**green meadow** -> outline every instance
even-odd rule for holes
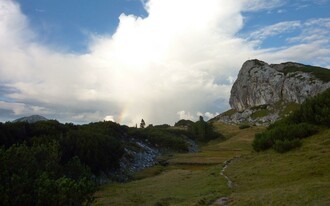
[[[251,146],[255,133],[263,131],[263,127],[255,127],[240,129],[236,126],[219,123],[214,123],[216,130],[225,136],[227,140],[214,140],[201,146],[198,153],[168,155],[159,158],[165,159],[169,163],[166,167],[158,165],[135,174],[135,180],[127,183],[113,183],[102,186],[96,194],[95,205],[194,205],[213,205],[218,198],[227,197],[229,205],[330,205],[330,130],[325,130],[318,134],[304,140],[301,147],[280,155],[272,150],[257,153],[253,151]],[[223,162],[238,156],[228,167],[225,173],[233,182],[234,188],[228,188],[226,179],[219,174],[223,166]]]

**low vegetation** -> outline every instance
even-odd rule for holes
[[[8,123],[0,123],[0,205],[90,205],[93,201],[93,195],[97,188],[97,183],[106,178],[116,180],[116,172],[119,168],[121,159],[125,153],[125,149],[139,149],[137,145],[130,143],[130,139],[136,139],[142,141],[167,153],[172,152],[189,152],[188,138],[204,142],[219,136],[214,132],[212,126],[201,119],[195,123],[186,121],[185,124],[190,124],[189,129],[174,129],[167,125],[149,126],[144,128],[145,122],[141,121],[142,128],[131,128],[111,122],[97,122],[84,125],[62,124],[55,120],[43,121],[32,123],[22,122]]]
[[[233,182],[235,186],[232,193],[229,197],[230,205],[256,205],[254,206],[270,205],[329,205],[330,201],[330,166],[329,162],[330,146],[330,129],[325,129],[319,133],[308,138],[301,140],[302,146],[296,149],[282,154],[269,150],[262,152],[249,154],[235,161],[228,167],[226,172]]]
[[[97,194],[97,200],[95,205],[130,205],[134,206],[145,205],[208,205],[214,201],[220,194],[224,195],[228,194],[228,191],[225,180],[220,177],[219,168],[215,167],[191,170],[187,169],[167,169],[158,175],[135,181],[123,184],[114,183],[110,185],[103,186]]]
[[[225,139],[215,139],[203,144],[198,153],[175,154],[164,157],[169,164],[165,166],[159,165],[137,173],[137,181],[121,184],[114,183],[105,185],[97,192],[95,205],[214,205],[215,200],[222,197],[228,197],[228,205],[328,205],[330,189],[329,159],[330,129],[323,129],[317,134],[298,141],[303,145],[293,151],[280,154],[272,150],[265,151],[261,153],[253,152],[251,145],[255,134],[265,130],[265,128],[253,126],[242,130],[237,126],[220,123],[213,123],[214,130],[223,134]],[[233,182],[233,189],[228,189],[226,180],[220,174],[222,162],[240,156],[230,164],[225,173]]]
[[[150,125],[144,128],[131,128],[111,122],[101,122],[84,125],[62,124],[53,120],[34,123],[0,123],[0,205],[178,205],[211,205],[216,199],[227,196],[232,205],[267,205],[272,204],[323,205],[330,201],[328,196],[330,186],[328,156],[329,158],[330,94],[330,89],[321,94],[308,100],[286,118],[271,125],[266,129],[248,125],[235,126],[218,123],[207,123],[201,118],[196,122],[181,121],[185,128],[173,129],[167,125],[154,126]],[[125,142],[129,138],[137,139],[164,150],[177,153],[168,153],[160,158],[161,164],[136,173],[133,181],[124,184],[112,183],[98,188],[98,178],[106,176],[118,168],[120,159],[125,152]],[[234,190],[228,189],[225,178],[220,175],[222,162],[238,156],[242,157],[232,163],[226,172],[234,183]],[[188,149],[186,138],[195,139],[201,146],[199,153],[185,153]],[[251,152],[267,150],[261,153]],[[286,152],[294,148],[298,148],[293,151]],[[269,150],[272,147],[276,152]]]
[[[31,124],[21,122],[0,124],[0,205],[90,205],[93,200],[93,195],[97,188],[96,177],[101,174],[109,172],[119,166],[119,159],[123,153],[123,147],[120,141],[113,136],[120,136],[126,128],[110,122],[92,123],[88,125],[79,126],[71,124],[62,124],[56,121],[53,120],[49,121],[44,121]]]
[[[96,200],[95,205],[153,205],[181,205],[185,206],[196,205],[210,205],[217,199],[221,197],[228,196],[231,192],[227,185],[226,179],[220,175],[223,162],[234,157],[245,154],[249,154],[252,150],[251,144],[255,131],[259,131],[263,129],[259,127],[248,128],[242,131],[236,126],[219,123],[213,123],[214,130],[225,135],[226,141],[222,138],[213,139],[207,143],[202,143],[199,153],[178,153],[161,157],[169,163],[165,166],[157,165],[137,173],[135,181],[123,184],[112,183],[102,186],[100,190],[96,193]]]
[[[200,117],[198,121],[194,123],[190,126],[188,128],[188,132],[189,132],[193,135],[195,140],[203,142],[207,142],[213,139],[219,138],[223,138],[222,134],[220,133],[215,132],[212,124],[208,123],[203,120],[203,117]]]
[[[174,126],[177,127],[188,127],[192,125],[193,125],[194,122],[190,120],[186,120],[182,119],[183,120],[178,120],[180,121],[176,122]]]
[[[304,123],[298,124],[293,124],[277,126],[262,133],[256,134],[255,139],[253,143],[253,148],[257,151],[268,150],[266,149],[272,148],[279,152],[285,152],[300,145],[300,139],[305,138],[314,134],[318,132],[317,128],[315,126]]]
[[[65,163],[61,163],[61,157],[60,146],[56,141],[42,144],[35,144],[30,147],[24,144],[20,145],[14,145],[7,149],[0,148],[0,201],[1,205],[80,205],[84,204],[89,205],[93,199],[93,194],[96,189],[96,185],[92,178],[92,174],[89,168],[84,165],[77,157],[71,159]]]
[[[243,123],[239,125],[239,129],[246,129],[251,127],[250,124],[246,123]]]
[[[150,143],[154,146],[163,150],[173,151],[178,152],[186,152],[189,150],[189,146],[182,136],[188,137],[192,135],[182,130],[172,130],[164,128],[150,127],[148,127],[144,129],[132,128],[129,131],[129,135],[138,139],[140,139],[144,141],[148,141]]]
[[[330,127],[330,88],[323,93],[307,100],[301,105],[301,107],[287,117],[270,125],[268,129],[262,133],[256,134],[255,138],[253,142],[253,146],[254,150],[259,151],[266,150],[272,148],[279,152],[286,152],[301,145],[300,139],[305,138],[317,133],[322,127]]]
[[[317,78],[324,82],[329,82],[330,80],[330,70],[328,69],[323,68],[319,67],[304,65],[300,66],[302,67],[292,66],[288,66],[283,69],[284,74],[286,74],[301,71],[301,72],[310,73],[314,75]]]
[[[251,115],[252,120],[253,119],[258,119],[266,116],[270,114],[271,112],[267,109],[261,109],[256,111]]]

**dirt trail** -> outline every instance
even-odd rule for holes
[[[228,160],[223,163],[223,167],[220,173],[220,175],[224,177],[227,181],[227,185],[231,190],[233,187],[233,183],[228,176],[224,174],[227,168],[232,162],[233,161],[236,159],[241,158],[239,157],[235,157],[233,158],[232,158]],[[227,197],[221,197],[215,201],[212,205],[227,206],[229,205],[229,198]]]
[[[224,164],[223,168],[220,173],[227,181],[227,184],[229,188],[233,188],[233,183],[228,176],[227,177],[224,173],[227,168],[232,161],[240,157],[235,157],[233,158],[228,160],[224,162]]]

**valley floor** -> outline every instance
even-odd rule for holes
[[[219,123],[215,123],[217,130],[226,136],[227,141],[215,140],[203,146],[198,153],[180,154],[164,157],[169,162],[169,166],[157,166],[144,170],[136,175],[136,180],[125,184],[115,183],[103,186],[96,194],[95,205],[188,205],[215,205],[216,200],[223,197],[228,197],[227,204],[232,205],[330,205],[330,129],[315,136],[305,139],[302,147],[284,154],[279,154],[272,151],[257,153],[252,151],[251,143],[255,133],[264,130],[260,126],[241,130],[236,126],[226,125]],[[237,157],[226,169],[225,173],[233,182],[233,188],[227,187],[227,180],[220,174],[224,161]]]

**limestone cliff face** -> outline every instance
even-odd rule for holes
[[[259,125],[267,125],[279,119],[288,115],[293,111],[298,108],[300,104],[310,97],[318,94],[330,87],[330,70],[324,68],[309,66],[297,63],[268,64],[262,61],[256,60],[249,60],[244,63],[233,86],[231,91],[230,102],[232,109],[214,118],[213,121],[218,121],[233,124],[249,123]]]
[[[241,112],[247,109],[263,105],[273,105],[279,102],[289,103],[292,102],[300,104],[308,98],[324,91],[330,87],[330,81],[323,77],[329,75],[330,70],[322,68],[303,65],[304,64],[291,63],[274,64],[270,65],[262,61],[256,60],[249,60],[244,63],[233,86],[231,91],[230,102],[231,107],[236,110]]]

